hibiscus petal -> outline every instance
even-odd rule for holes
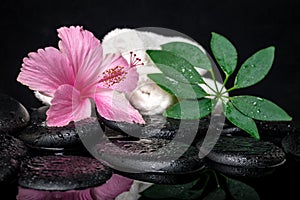
[[[47,112],[47,125],[50,126],[64,126],[68,124],[69,122],[74,121],[78,121],[85,118],[89,117],[91,114],[91,103],[89,99],[88,98],[82,99],[78,90],[72,86],[70,85],[61,85],[55,93],[53,98],[51,102],[51,106]]]
[[[104,184],[98,187],[91,189],[92,192],[96,198],[97,199],[113,200],[120,194],[129,190],[133,182],[133,180],[116,174],[113,174],[111,178]]]
[[[25,85],[29,86],[30,89],[39,91],[44,94],[48,96],[53,96],[54,92],[59,86],[64,84],[68,84],[72,85],[74,82],[74,75],[73,70],[65,55],[63,55],[57,48],[49,47],[44,49],[40,49],[36,52],[29,53],[28,57],[24,58],[22,66],[21,71],[17,79],[20,82]]]
[[[84,31],[82,27],[78,26],[74,27],[74,26],[69,27],[71,28],[63,27],[57,30],[59,38],[61,38],[61,41],[59,41],[59,47],[62,52],[66,54],[74,69],[75,74],[77,74],[78,70],[83,64],[85,59],[88,55],[94,48],[100,44],[100,41],[89,31],[85,30]],[[102,57],[102,47],[101,50],[101,54],[100,54]]]
[[[18,187],[18,194],[16,198],[18,200],[51,200],[55,199],[64,200],[76,199],[77,200],[92,200],[93,198],[91,195],[91,190],[93,190],[89,188],[81,190],[77,190],[59,191],[49,191],[41,190],[29,189],[21,187]]]
[[[102,49],[101,45],[98,45],[88,54],[83,63],[82,67],[79,68],[78,71],[76,78],[75,87],[79,90],[81,91],[81,95],[88,97],[90,96],[93,97],[94,88],[95,88],[99,80],[99,74],[101,69],[100,67],[102,60]]]
[[[138,111],[131,106],[131,105],[125,97],[124,95],[110,89],[103,89],[99,88],[94,98],[97,108],[98,111],[101,116],[109,120],[118,121],[123,121],[131,123],[134,122],[143,124],[145,123],[142,117]]]
[[[117,84],[112,86],[111,88],[118,91],[126,93],[129,93],[133,91],[137,86],[138,81],[139,79],[139,75],[136,68],[134,67],[128,70],[126,75],[124,79],[120,82]]]
[[[106,54],[104,58],[103,59],[101,66],[101,70],[100,73],[104,73],[103,72],[116,66],[122,66],[125,68],[123,69],[128,69],[130,67],[127,61],[120,53],[115,53],[117,54]]]
[[[111,57],[106,57],[103,62],[105,63],[105,67],[102,63],[102,68],[100,72],[100,80],[99,87],[104,88],[108,88],[116,90],[122,92],[128,93],[132,91],[136,88],[139,76],[135,67],[131,67],[123,56],[119,55],[118,57],[114,56],[113,59]],[[118,69],[120,70],[115,73],[109,73],[111,69],[111,71],[116,72],[114,69]],[[107,60],[110,59],[110,62]],[[116,79],[118,80],[120,81],[116,81]]]

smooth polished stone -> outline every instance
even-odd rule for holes
[[[47,116],[46,114],[47,110],[48,112],[49,106],[40,106],[42,107],[35,108],[31,108],[30,117],[30,123],[40,123],[46,121]]]
[[[203,137],[207,134],[209,127],[213,129],[217,126],[223,130],[221,132],[228,133],[240,132],[240,129],[236,129],[235,127],[228,124],[229,123],[224,123],[224,117],[218,116],[214,116],[214,123],[211,123],[211,117],[208,117],[197,120],[181,120],[168,118],[161,115],[153,115],[151,116],[143,116],[146,123],[144,124],[138,124],[132,123],[111,121],[104,118],[100,116],[98,116],[100,122],[111,129],[123,134],[138,138],[155,138],[166,139],[171,140],[175,138],[185,138],[192,137],[197,140]],[[188,139],[189,141],[192,139]]]
[[[83,148],[84,147],[82,143],[79,135],[92,134],[102,130],[97,119],[98,118],[90,117],[77,122],[71,122],[67,125],[62,127],[48,127],[45,121],[36,120],[27,127],[20,133],[18,137],[26,143],[30,147],[34,149],[42,150],[55,151],[60,151],[79,148]]]
[[[95,146],[99,155],[99,158],[118,173],[124,176],[141,181],[164,184],[175,184],[181,182],[188,182],[196,178],[198,173],[204,169],[204,162],[198,156],[198,152],[197,148],[179,142],[162,139],[157,139],[153,138],[151,139],[129,140],[119,140],[103,141]]]
[[[282,141],[282,146],[285,152],[290,155],[294,158],[298,160],[300,160],[300,130],[298,129],[297,131],[284,137]]]
[[[40,190],[57,191],[63,191],[75,189],[81,189],[99,186],[105,183],[112,175],[112,171],[95,158],[79,156],[38,156],[36,157],[29,158],[22,163],[20,175],[18,183],[22,187]]]
[[[226,165],[211,161],[207,161],[206,163],[208,168],[211,168],[225,175],[235,177],[241,178],[239,177],[250,178],[258,178],[267,176],[273,173],[277,168],[278,167],[257,168],[259,167],[246,167],[234,166]]]
[[[26,147],[23,143],[23,142],[16,138],[10,135],[4,134],[0,134],[0,185],[8,185],[12,183],[16,180],[18,172],[20,161],[26,156],[28,152]]]
[[[116,199],[121,194],[128,191],[131,187],[133,183],[133,180],[116,174],[113,174],[112,176],[106,183],[99,186],[82,189],[71,190],[63,191],[50,191],[31,189],[26,188],[22,187],[18,187],[17,200],[39,200],[43,199],[48,200],[111,200]]]
[[[283,150],[279,147],[270,142],[257,140],[251,137],[235,136],[231,137],[227,136],[221,136],[218,140],[211,150],[206,157],[208,159],[212,161],[226,165],[244,167],[255,167],[262,168],[273,167],[281,165],[286,161],[286,156]],[[202,145],[202,142],[199,142],[198,146]]]
[[[28,125],[28,124],[30,120],[30,116],[27,109],[18,101],[15,99],[5,94],[0,94],[0,132],[7,133],[14,133],[19,131]]]
[[[27,150],[28,150],[24,143],[22,141],[15,137],[7,134],[0,134],[0,156],[3,156],[7,157],[8,156],[12,158],[19,159],[23,157],[28,153]]]
[[[293,121],[257,121],[256,123],[261,139],[264,140],[272,142],[280,147],[282,139],[287,135],[291,134],[291,133],[295,132],[295,125]]]

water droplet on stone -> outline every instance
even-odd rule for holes
[[[23,124],[25,121],[26,120],[22,117],[19,117],[19,119]]]
[[[15,116],[15,112],[13,111],[11,111],[8,113],[12,116],[10,117],[14,117]]]

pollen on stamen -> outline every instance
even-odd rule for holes
[[[123,66],[116,66],[116,67],[108,69],[102,73],[102,78],[99,82],[99,83],[103,82],[106,87],[110,87],[116,84],[121,82],[121,81],[125,79],[127,72],[125,71]]]
[[[144,65],[143,61],[142,63],[141,60],[141,59],[137,57],[137,55],[132,52],[130,52],[130,67],[134,67],[142,65]]]

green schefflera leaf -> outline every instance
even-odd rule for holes
[[[180,42],[170,42],[172,43],[167,43],[163,45],[161,45],[162,49],[168,51],[172,52],[178,56],[182,57],[187,60],[193,65],[196,67],[197,67],[209,70],[212,68],[211,62],[207,55],[200,49],[196,46],[188,43]]]
[[[212,33],[211,44],[211,49],[214,56],[217,62],[220,66],[221,68],[227,76],[232,74],[234,71],[237,65],[237,53],[236,49],[230,41],[223,36],[216,33]]]
[[[202,199],[204,200],[225,200],[226,198],[226,194],[224,190],[220,188],[218,188],[208,194],[205,198]]]
[[[140,194],[144,197],[148,197],[152,199],[179,199],[186,200],[199,198],[202,194],[203,193],[203,189],[195,190],[193,188],[197,182],[198,180],[198,179],[190,183],[178,185],[160,185],[156,184],[151,186]]]
[[[259,97],[244,95],[246,96],[235,96],[230,98],[231,101],[234,106],[240,111],[244,114],[254,119],[268,121],[290,121],[292,118],[281,108],[272,102],[268,100]]]
[[[183,58],[178,56],[171,52],[162,50],[146,50],[147,53],[155,64],[162,72],[166,76],[178,81],[190,84],[200,84],[204,83],[203,79],[190,62]]]
[[[274,57],[275,48],[273,47],[268,47],[257,52],[245,61],[242,65],[236,77],[234,85],[235,88],[244,88],[255,84],[262,80],[267,74],[269,71],[273,63]]]
[[[200,87],[201,86],[183,83],[176,81],[160,73],[157,73],[153,74],[148,74],[148,77],[152,80],[160,87],[164,90],[178,98],[189,99],[198,99],[202,98],[208,94]]]
[[[178,119],[199,119],[204,117],[210,114],[212,110],[213,102],[211,99],[202,98],[204,99],[196,100],[182,100],[172,106],[165,111],[164,116],[171,118]]]
[[[257,139],[261,138],[259,136],[259,135],[256,124],[252,118],[248,117],[235,108],[231,102],[227,102],[223,104],[223,110],[226,117],[231,123],[240,128],[248,133],[253,137]]]
[[[232,196],[235,200],[258,200],[260,199],[259,196],[255,190],[255,189],[248,185],[240,181],[229,178],[227,179],[228,189],[229,191]]]

